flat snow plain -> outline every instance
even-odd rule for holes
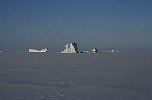
[[[36,53],[0,53],[0,100],[152,100],[152,53],[143,53],[108,53],[86,54],[70,54]]]

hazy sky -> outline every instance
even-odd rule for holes
[[[7,51],[16,50],[25,50],[29,48],[42,48],[46,47],[53,51],[58,50],[62,50],[65,44],[72,42],[77,42],[80,50],[89,50],[95,47],[101,50],[111,49],[130,50],[152,50],[152,0],[0,0],[0,50],[9,50]]]

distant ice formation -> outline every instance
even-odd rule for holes
[[[109,52],[120,52],[117,50],[112,50]]]
[[[89,53],[89,51],[82,51],[79,53]]]
[[[93,53],[97,53],[98,51],[95,47],[92,51]]]
[[[29,52],[48,52],[48,50],[49,49],[45,48],[41,50],[31,49],[29,49]]]
[[[77,43],[73,42],[74,43],[67,44],[66,43],[65,48],[61,53],[79,53],[78,50]]]

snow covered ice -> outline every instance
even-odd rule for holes
[[[71,54],[35,53],[0,53],[0,100],[152,100],[152,53],[95,53]]]

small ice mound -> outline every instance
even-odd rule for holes
[[[117,50],[113,50],[109,51],[113,53],[114,52],[120,52]]]
[[[93,53],[97,53],[99,51],[95,48],[93,49],[92,50]]]
[[[89,51],[82,51],[79,53],[89,53]]]
[[[60,53],[79,53],[78,50],[77,43],[75,42],[68,44],[65,45],[65,49]]]

